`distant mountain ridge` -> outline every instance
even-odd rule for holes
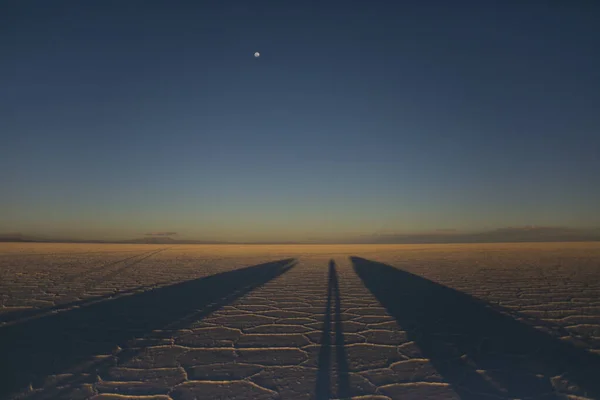
[[[22,234],[18,233],[8,233],[6,234],[0,234],[0,242],[31,242],[35,241],[35,240],[25,237]]]
[[[224,244],[229,242],[222,241],[196,240],[174,239],[170,237],[145,237],[143,238],[126,240],[122,241],[116,241],[113,243],[128,243],[133,244],[137,243],[158,244]]]
[[[373,235],[362,237],[355,243],[392,244],[463,243],[484,243],[507,242],[556,242],[579,241],[600,241],[600,229],[580,229],[556,227],[532,227],[510,228],[500,228],[489,231],[470,233],[446,233],[442,232],[419,234],[395,234]]]
[[[95,243],[120,244],[118,243],[127,244],[223,244],[229,242],[221,241],[197,240],[174,239],[167,236],[149,236],[140,238],[123,240],[102,240],[80,239],[54,238],[47,238],[24,235],[19,233],[10,233],[6,234],[0,234],[0,242],[29,242],[52,243]]]
[[[380,234],[366,235],[347,240],[325,240],[285,241],[250,241],[236,242],[209,240],[175,239],[169,236],[148,236],[125,240],[86,240],[47,238],[36,237],[17,233],[0,234],[0,242],[29,242],[62,243],[150,244],[432,244],[457,243],[546,242],[569,242],[600,241],[600,228],[588,229],[582,229],[558,227],[531,227],[516,227],[500,228],[488,231],[466,233],[450,230],[441,230],[431,233],[405,234]]]

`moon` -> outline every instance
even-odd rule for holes
[[[256,58],[260,57],[260,53],[259,52],[255,52],[254,55],[255,59]]]

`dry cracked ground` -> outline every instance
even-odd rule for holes
[[[600,398],[600,243],[556,243],[548,244],[297,246],[192,246],[29,244],[0,244],[0,398],[61,399],[320,399],[339,398],[378,399],[571,399]]]

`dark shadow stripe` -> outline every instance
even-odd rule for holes
[[[318,366],[316,388],[315,393],[316,399],[323,400],[330,398],[330,391],[331,381],[330,377],[331,359],[331,314],[332,292],[332,282],[331,277],[332,265],[330,262],[329,270],[329,274],[327,290],[327,296],[324,319],[322,330],[321,340],[318,358]]]
[[[329,399],[331,396],[331,352],[333,347],[331,341],[331,336],[332,304],[334,309],[335,349],[337,369],[337,398],[345,398],[350,397],[350,391],[347,356],[344,346],[345,342],[341,317],[341,304],[337,272],[334,260],[330,260],[329,265],[329,271],[326,306],[321,339],[321,345],[318,357],[318,364],[317,379],[315,393],[316,399]]]
[[[366,286],[406,332],[441,375],[463,399],[480,399],[489,396],[500,396],[506,398],[562,398],[551,385],[550,378],[561,375],[579,387],[574,394],[591,398],[600,398],[600,388],[598,376],[600,369],[600,357],[566,343],[498,311],[486,303],[469,295],[388,265],[357,257],[351,257],[356,272]],[[495,384],[491,383],[480,374],[483,369]]]
[[[29,319],[35,318],[54,313],[68,311],[73,308],[78,307],[85,307],[94,303],[104,301],[115,299],[121,296],[152,289],[161,285],[147,285],[121,291],[117,291],[104,295],[100,295],[92,297],[60,304],[54,306],[41,308],[34,308],[21,311],[14,311],[0,314],[0,323],[13,324],[18,324],[24,322]]]
[[[350,397],[349,371],[345,345],[345,340],[341,316],[341,302],[339,289],[338,276],[333,259],[330,265],[330,275],[332,275],[334,298],[335,333],[336,356],[338,377],[338,393],[337,397],[342,399]]]
[[[175,321],[187,322],[190,316],[199,319],[224,306],[289,270],[295,264],[292,258],[216,274],[203,278],[184,282],[92,304],[88,306],[45,316],[27,321],[16,325],[0,327],[0,398],[6,398],[8,394],[22,390],[31,382],[37,385],[47,375],[67,372],[92,356],[100,354],[110,354],[116,346],[164,327]],[[97,373],[95,369],[90,371],[79,371]]]

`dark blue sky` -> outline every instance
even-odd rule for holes
[[[183,237],[246,240],[344,236],[380,232],[416,232],[446,229],[472,230],[521,225],[600,226],[600,3],[593,1],[112,1],[7,1],[0,4],[0,140],[0,176],[2,180],[0,231],[101,238],[138,236],[148,231],[176,231]]]

